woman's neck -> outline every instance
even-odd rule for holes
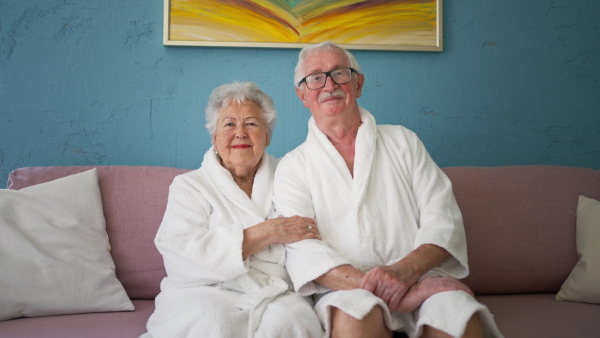
[[[253,168],[227,168],[230,172],[234,180],[239,187],[246,193],[250,199],[252,195],[252,189],[255,175],[259,166],[257,166]]]

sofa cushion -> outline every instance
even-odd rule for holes
[[[489,295],[475,297],[478,301],[487,306],[491,312],[501,333],[507,338],[536,338],[541,337],[545,338],[584,337],[597,337],[600,330],[600,305],[555,301],[553,293],[546,294],[500,295]]]
[[[169,187],[174,177],[191,170],[166,167],[136,166],[97,166],[99,183],[106,222],[106,228],[112,249],[111,254],[115,264],[117,277],[123,285],[129,297],[133,299],[152,299],[160,292],[159,283],[166,274],[162,259],[153,242],[157,230],[162,220],[166,206]],[[90,166],[56,167],[33,167],[17,169],[9,175],[8,189],[18,189],[95,168]]]
[[[510,166],[506,167],[455,167],[443,169],[452,182],[455,195],[464,218],[470,274],[464,281],[477,294],[548,292],[556,293],[578,261],[575,242],[576,224],[575,213],[579,194],[600,200],[600,170],[573,167],[551,166]]]
[[[584,196],[579,196],[579,200],[577,208],[577,232],[576,236],[577,252],[580,259],[566,281],[565,281],[556,297],[557,300],[562,300],[578,302],[595,303],[600,304],[600,201],[588,198]]]
[[[133,310],[133,305],[115,275],[115,267],[109,252],[110,248],[105,226],[96,168],[85,172],[25,188],[19,191],[9,190],[0,190],[0,292],[0,320],[24,316],[31,317],[79,313]]]
[[[146,332],[146,322],[155,309],[153,300],[133,300],[135,311],[127,312],[92,313],[30,318],[21,318],[0,322],[0,337],[5,338],[39,337],[48,338],[127,338],[138,337]]]

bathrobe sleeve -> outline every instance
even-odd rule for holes
[[[248,260],[242,260],[243,225],[234,223],[230,224],[209,224],[210,215],[216,212],[203,194],[211,194],[207,189],[203,190],[196,171],[175,178],[170,188],[167,206],[164,217],[156,236],[155,243],[164,260],[165,268],[171,282],[181,286],[190,285],[207,285],[222,281],[231,280],[248,272]]]
[[[303,296],[331,291],[313,281],[335,267],[351,263],[343,258],[323,241],[315,240],[304,240],[296,243],[286,244],[286,267],[293,283],[296,293]],[[297,152],[287,154],[280,162],[275,173],[274,192],[274,202],[277,212],[287,217],[295,215],[314,218],[315,214],[307,177],[307,170],[303,169],[305,164]]]
[[[405,129],[412,159],[412,190],[419,213],[419,229],[416,236],[414,246],[416,248],[423,244],[434,244],[447,250],[451,256],[439,267],[431,271],[435,274],[448,275],[457,278],[465,278],[468,274],[468,266],[466,242],[462,215],[455,198],[450,180],[432,159],[422,142],[413,132]]]

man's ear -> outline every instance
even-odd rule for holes
[[[301,87],[296,87],[296,93],[297,95],[300,99],[305,107],[307,108],[309,107],[307,99]]]
[[[357,87],[356,94],[356,98],[360,98],[362,93],[362,89],[364,84],[364,74],[358,74],[357,81]]]

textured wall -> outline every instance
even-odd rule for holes
[[[220,84],[234,80],[253,80],[274,98],[281,116],[269,151],[279,157],[303,141],[309,114],[295,96],[291,83],[298,50],[182,47],[162,46],[163,0],[34,0],[22,1],[0,0],[0,182],[4,182],[9,171],[24,166],[63,165],[161,165],[188,168],[198,167],[210,140],[204,129],[203,110],[211,90]],[[366,84],[360,104],[374,113],[380,123],[404,124],[418,133],[440,166],[471,165],[487,166],[529,164],[556,164],[600,168],[600,0],[444,0],[444,52],[438,53],[355,51],[366,75]]]

